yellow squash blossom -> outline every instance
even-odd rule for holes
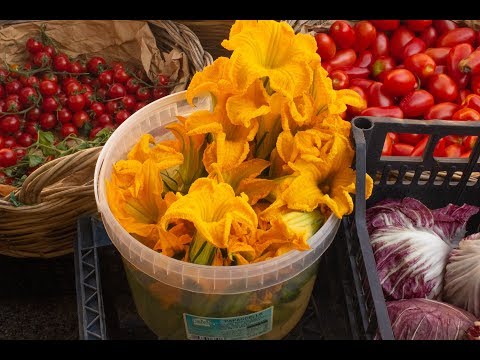
[[[231,58],[230,76],[238,88],[247,89],[255,80],[264,78],[268,79],[269,89],[280,93],[290,99],[300,95],[309,86],[312,75],[312,69],[307,65],[313,61],[321,62],[316,50],[316,43],[312,36],[304,34],[295,34],[292,28],[285,22],[262,20],[256,22],[239,20],[234,24],[235,28],[230,35],[230,39],[222,41],[222,46],[233,51]]]
[[[196,232],[190,248],[190,262],[210,264],[213,260],[213,256],[216,248],[223,249],[228,247],[232,224],[234,220],[246,231],[255,236],[258,220],[255,212],[248,203],[247,195],[236,196],[234,191],[230,185],[225,183],[219,183],[215,180],[207,178],[200,178],[193,183],[187,195],[181,197],[170,206],[161,220],[160,224],[163,229],[167,229],[171,222],[180,219],[190,221],[194,225]],[[209,253],[205,258],[204,253]]]
[[[262,159],[253,159],[244,162],[238,166],[225,171],[216,164],[213,165],[213,169],[209,176],[209,178],[217,179],[218,182],[224,182],[228,184],[233,188],[236,195],[244,193],[248,196],[249,203],[253,205],[258,201],[268,195],[272,191],[274,184],[272,180],[267,179],[257,178],[270,164],[269,162]]]

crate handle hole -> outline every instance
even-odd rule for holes
[[[354,125],[358,128],[365,130],[371,129],[373,127],[373,123],[368,119],[363,117],[359,117],[354,119]]]

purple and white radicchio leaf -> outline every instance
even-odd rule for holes
[[[467,334],[468,340],[479,340],[480,342],[480,321],[476,321],[472,327],[467,331]]]
[[[405,227],[412,226],[418,228],[432,228],[434,224],[434,218],[432,212],[422,203],[416,199],[407,197],[401,200],[384,200],[367,209],[366,214],[367,229],[370,235],[376,230],[391,227]]]
[[[476,320],[475,316],[450,304],[428,299],[408,299],[403,300],[387,302],[387,309],[392,325],[394,335],[397,340],[465,340],[469,338],[472,327]]]
[[[370,238],[377,266],[377,270],[384,294],[387,299],[394,300],[414,298],[436,298],[441,292],[445,268],[451,247],[432,231],[416,229],[410,226],[398,228],[387,228],[375,231]]]
[[[445,275],[445,284],[443,296],[445,300],[455,305],[463,308],[480,318],[480,232],[467,237],[460,241],[459,246],[452,251],[449,257]]]
[[[470,217],[478,213],[480,209],[479,207],[465,204],[461,206],[459,206],[452,204],[450,204],[445,207],[438,209],[432,210],[434,221],[433,230],[446,242],[456,245],[462,239],[465,234],[466,225]]]

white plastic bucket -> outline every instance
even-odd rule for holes
[[[118,160],[125,159],[128,152],[138,141],[143,134],[150,133],[158,140],[171,137],[165,126],[177,120],[176,116],[186,116],[199,109],[210,109],[211,102],[208,97],[198,99],[193,107],[186,102],[184,91],[152,102],[129,117],[112,135],[102,150],[96,166],[94,182],[96,201],[108,234],[123,258],[127,276],[138,312],[149,327],[161,338],[181,339],[218,338],[232,339],[239,338],[281,339],[297,324],[306,308],[316,277],[320,257],[330,245],[341,223],[333,214],[308,242],[312,248],[307,251],[292,251],[277,258],[254,264],[227,267],[207,266],[188,263],[168,257],[149,248],[130,235],[117,221],[110,210],[105,191],[105,180],[111,177],[112,167]],[[259,325],[253,330],[255,319],[260,319]],[[239,324],[242,329],[231,329],[233,324]]]

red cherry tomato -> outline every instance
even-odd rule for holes
[[[456,23],[450,20],[433,20],[433,25],[437,31],[439,35],[441,35],[449,31],[457,28],[458,26]]]
[[[461,102],[462,107],[465,107],[473,109],[479,112],[480,112],[480,96],[476,94],[470,94],[463,100],[462,104]]]
[[[122,84],[118,83],[114,83],[109,89],[107,93],[107,95],[110,99],[119,98],[120,98],[126,95],[126,90],[125,88]]]
[[[435,73],[436,64],[432,58],[424,53],[419,53],[413,55],[406,58],[404,62],[405,68],[411,71],[414,75],[418,76],[422,80],[426,79]]]
[[[30,87],[26,87],[22,88],[19,93],[19,100],[23,106],[29,106],[37,102],[38,98],[38,95],[34,88]]]
[[[369,87],[367,92],[368,102],[368,107],[378,107],[393,106],[395,103],[393,98],[385,89],[384,85],[379,82],[375,82]]]
[[[375,59],[381,56],[389,56],[390,54],[390,42],[388,36],[383,32],[377,32],[377,35],[373,43],[370,48]]]
[[[448,74],[456,83],[460,89],[465,88],[467,84],[469,79],[469,75],[462,72],[459,66],[462,60],[466,58],[473,52],[473,48],[470,44],[462,43],[451,48],[447,58],[447,64]]]
[[[125,121],[131,114],[126,110],[119,110],[115,116],[115,123],[119,125]]]
[[[456,83],[448,75],[444,74],[433,74],[429,79],[427,89],[432,94],[435,99],[436,103],[445,102],[452,102],[456,100],[458,96],[458,89]]]
[[[424,41],[422,39],[418,38],[413,38],[412,40],[407,43],[403,49],[401,57],[402,59],[403,60],[412,55],[420,53],[426,50],[426,45]]]
[[[105,59],[97,56],[98,57],[93,57],[88,61],[87,66],[88,71],[92,73],[97,74],[103,71],[104,67],[106,63]]]
[[[392,57],[396,59],[401,60],[405,46],[413,39],[416,37],[413,32],[404,26],[401,26],[395,30],[390,39],[390,49]]]
[[[330,60],[335,55],[336,51],[336,46],[334,40],[326,33],[319,32],[315,35],[315,39],[317,44],[317,52],[320,56],[322,62]],[[131,89],[131,85],[127,85],[127,91],[130,93],[134,93],[136,90]],[[131,79],[132,82],[137,80]],[[139,86],[137,82],[137,90]]]
[[[467,96],[471,94],[471,91],[467,89],[462,89],[460,90],[459,91],[459,95],[457,99],[457,103],[460,104],[462,104],[464,100],[465,100]]]
[[[335,55],[328,63],[331,66],[332,70],[333,70],[340,67],[353,66],[357,59],[355,51],[352,49],[345,49],[341,50],[338,50]]]
[[[395,156],[410,156],[414,148],[414,146],[407,144],[401,143],[397,143],[392,145],[392,155]]]
[[[70,61],[67,55],[61,53],[54,56],[53,61],[53,65],[55,70],[60,72],[64,72],[68,70],[70,63]]]
[[[349,79],[360,78],[368,78],[370,73],[370,72],[367,68],[351,66],[347,66],[345,67],[340,67],[334,70],[329,74],[331,74],[336,70],[340,70],[346,74],[347,76],[348,74]]]
[[[432,95],[428,92],[424,90],[415,90],[409,94],[404,97],[400,102],[399,106],[402,110],[406,118],[412,118],[416,117],[423,116],[428,109],[434,105],[434,99]]]
[[[432,20],[405,20],[404,22],[408,29],[415,32],[420,32],[424,30],[429,27],[432,23]]]
[[[453,114],[461,107],[459,105],[451,102],[443,102],[432,106],[429,110],[425,112],[424,117],[427,120],[432,120],[436,119],[441,120],[450,120],[453,118]]]
[[[140,102],[148,101],[151,100],[152,95],[150,89],[145,87],[140,87],[136,92],[136,99]]]
[[[358,22],[354,25],[355,37],[355,41],[353,45],[356,51],[362,51],[368,49],[376,39],[376,29],[371,22],[364,20]]]
[[[415,89],[417,84],[416,79],[414,75],[411,71],[404,69],[395,69],[388,72],[385,76],[383,82],[385,90],[392,96],[404,96],[408,94]]]
[[[447,66],[443,65],[438,65],[437,67],[436,65],[435,72],[433,73],[438,74],[447,74],[448,70],[447,72]]]
[[[377,30],[384,31],[392,31],[397,29],[400,25],[400,20],[370,20],[370,22],[374,25]]]
[[[480,75],[474,75],[476,76],[472,76],[470,84],[470,89],[473,94],[475,94],[480,95]]]
[[[62,124],[69,123],[72,118],[72,114],[70,110],[67,108],[64,107],[58,111],[57,114],[58,122],[59,120]]]
[[[434,149],[433,155],[435,156],[433,157],[444,157],[446,156],[445,151],[446,144],[446,140],[445,138],[441,138],[437,143]]]
[[[13,80],[5,84],[5,90],[7,95],[14,94],[18,94],[22,87],[22,83],[20,81],[16,80]]]
[[[453,120],[466,121],[476,121],[480,120],[480,113],[477,111],[473,109],[469,108],[462,108],[453,114],[452,118]]]
[[[447,65],[447,59],[451,48],[449,47],[438,47],[436,48],[429,48],[425,50],[425,54],[426,54],[432,58],[435,62],[437,66],[440,65]]]
[[[1,149],[0,150],[0,168],[3,167],[9,167],[15,165],[17,162],[17,158],[16,154],[13,150],[5,148]]]
[[[427,48],[433,47],[438,36],[438,33],[434,26],[429,26],[422,31],[419,37],[425,42]]]
[[[58,85],[56,82],[49,80],[42,80],[39,85],[39,89],[41,94],[45,96],[52,96],[56,94],[58,90]]]
[[[412,145],[416,146],[415,145],[417,144],[423,139],[425,135],[423,134],[417,134],[403,133],[399,133],[397,134],[400,142]]]
[[[72,95],[68,97],[67,101],[67,105],[72,112],[77,112],[82,110],[85,106],[85,98],[82,94],[78,94],[76,95]]]
[[[124,68],[119,68],[114,71],[114,81],[118,83],[122,83],[122,84],[129,80],[130,76],[127,73]]]
[[[0,119],[0,131],[4,133],[5,134],[11,134],[15,133],[19,131],[21,126],[20,121],[17,115],[8,115]]]
[[[356,78],[350,80],[350,86],[357,86],[363,89],[365,93],[366,93],[368,89],[375,81],[368,79]]]
[[[464,139],[463,144],[463,146],[464,150],[468,151],[473,149],[478,139],[478,136],[468,136]]]
[[[120,108],[120,102],[118,101],[108,101],[105,105],[106,113],[111,114],[113,114],[117,112]]]
[[[72,118],[72,122],[75,127],[79,128],[83,127],[84,124],[90,120],[88,113],[82,110],[74,113]]]
[[[45,67],[50,65],[52,61],[52,57],[49,53],[42,51],[38,52],[33,56],[33,62],[36,66],[41,67]]]
[[[83,67],[80,61],[73,61],[75,62],[71,62],[68,66],[68,72],[75,74],[78,74],[82,72]]]
[[[391,70],[395,69],[396,63],[395,65],[395,61],[392,57],[380,56],[382,57],[377,58],[371,66],[370,69],[373,77],[381,81],[383,81],[384,78],[387,73]]]
[[[403,113],[401,109],[399,107],[395,106],[387,106],[383,107],[369,107],[364,110],[359,114],[362,116],[366,116],[387,117],[398,118],[402,119],[403,117]]]
[[[62,137],[64,138],[72,134],[77,135],[78,135],[78,131],[76,127],[73,124],[69,123],[65,123],[67,124],[63,124],[60,131]]]
[[[45,130],[53,129],[56,125],[57,124],[57,120],[54,114],[52,113],[44,113],[42,114],[41,114],[39,122],[41,127]]]
[[[473,45],[476,39],[476,34],[473,29],[466,27],[461,28],[456,28],[447,32],[443,34],[437,39],[436,46],[439,47],[452,47],[462,43],[468,43],[471,45]]]
[[[355,32],[353,28],[346,22],[342,20],[336,20],[331,26],[329,30],[329,34],[333,39],[338,48],[345,49],[350,48],[354,44],[355,40]]]
[[[126,95],[121,99],[122,105],[123,103],[124,108],[131,111],[134,110],[136,104],[136,100],[134,96],[132,95]],[[168,91],[164,88],[156,88],[153,93],[155,99],[155,96],[159,96],[158,98],[162,97],[168,94]],[[159,97],[160,93],[155,93],[155,90],[158,90],[156,89],[160,90],[165,91],[165,94]]]
[[[113,124],[113,121],[112,116],[106,113],[99,115],[97,122],[99,126],[103,127],[110,124]]]
[[[26,132],[22,133],[21,133],[19,137],[17,137],[17,143],[22,146],[25,147],[29,147],[34,141],[34,139],[32,135]]]
[[[411,156],[413,157],[422,156],[424,152],[429,139],[429,138],[430,137],[426,136],[416,144],[410,155]]]
[[[110,84],[112,84],[114,80],[113,77],[114,74],[112,70],[107,70],[102,72],[101,72],[98,77],[99,83],[100,81],[101,86],[105,87]]]
[[[368,50],[363,50],[365,51],[360,52],[354,65],[356,67],[360,67],[367,68],[372,64],[373,60],[373,56],[372,52]]]
[[[445,153],[448,158],[460,158],[462,153],[462,149],[460,145],[456,144],[452,144],[445,147]]]
[[[26,43],[26,47],[28,52],[33,55],[43,50],[43,44],[39,41],[33,38],[29,38]]]
[[[125,85],[127,92],[131,94],[135,94],[136,92],[140,87],[139,81],[134,78],[130,78],[126,83]],[[322,56],[322,60],[324,59]]]
[[[69,81],[65,86],[65,82],[64,85],[65,93],[69,96],[78,94],[81,90],[82,89],[81,84],[75,81]]]
[[[93,116],[91,117],[96,118],[105,113],[106,110],[104,105],[100,102],[93,102],[89,107],[91,111]]]
[[[391,137],[387,135],[384,142],[384,146],[383,146],[381,155],[384,156],[390,156],[392,155],[392,151],[393,143]]]

